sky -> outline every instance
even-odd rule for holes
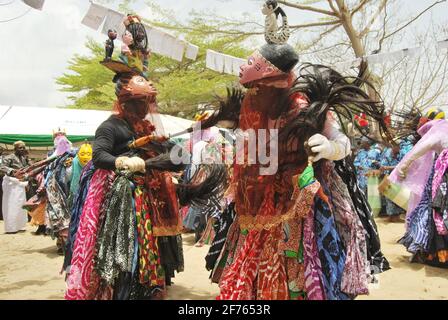
[[[102,42],[106,40],[104,35],[81,24],[81,20],[87,11],[90,4],[89,0],[46,0],[42,11],[32,9],[22,17],[16,20],[8,22],[1,22],[21,15],[30,8],[19,0],[0,0],[0,105],[32,106],[41,107],[57,107],[69,105],[68,94],[60,92],[55,80],[65,72],[70,58],[75,54],[84,54],[88,52],[84,44],[88,36]],[[254,18],[263,24],[263,17],[259,11],[263,0],[154,0],[163,7],[172,10],[176,16],[182,19],[187,19],[190,10],[204,10],[225,16],[238,17],[245,19]],[[437,10],[418,22],[423,29],[428,19],[447,20],[448,12],[448,2],[437,7]],[[293,10],[287,10],[290,24],[299,24],[310,20],[314,16]],[[401,0],[410,4],[402,10],[411,10],[416,12],[434,1],[431,0]],[[136,0],[133,7],[137,12],[146,18],[156,13],[150,11],[143,1]],[[108,1],[107,6],[116,9],[117,1]],[[402,47],[408,47],[413,45],[404,43]],[[2,5],[12,2],[8,5]]]

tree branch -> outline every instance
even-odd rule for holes
[[[362,38],[370,31],[370,29],[386,6],[388,1],[389,0],[382,0],[382,1],[377,10],[365,28],[360,32],[359,37]],[[443,0],[445,1],[447,0]]]
[[[309,44],[302,48],[303,51],[307,50],[313,47],[318,43],[322,41],[323,39],[324,38],[333,32],[341,26],[342,25],[335,25],[329,29],[319,34],[319,36]]]
[[[448,0],[439,0],[441,1],[437,1],[430,6],[424,10],[419,14],[404,25],[393,32],[384,37],[384,40],[387,39],[396,34],[411,24],[417,20],[425,13],[437,5],[447,1]]]
[[[387,17],[388,19],[387,4],[384,9],[384,13],[383,28],[382,36],[380,40],[379,41],[379,49],[378,47],[377,52],[381,52],[384,40],[385,40],[386,33]]]
[[[290,2],[289,1],[279,0],[277,2],[286,6],[295,8],[301,10],[314,12],[323,14],[335,17],[336,17],[339,15],[335,12],[331,11],[313,7]]]
[[[352,9],[351,15],[353,18],[354,14],[355,14],[359,11],[367,4],[372,0],[362,0],[356,7]]]
[[[341,16],[339,10],[335,7],[337,6],[334,6],[333,0],[327,0],[333,12],[337,14],[338,18],[339,17]]]
[[[295,29],[306,28],[311,27],[326,26],[342,24],[340,20],[334,20],[332,21],[320,22],[310,23],[298,25],[291,25],[290,28]]]

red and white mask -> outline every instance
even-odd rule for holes
[[[258,50],[249,57],[247,63],[240,67],[240,84],[245,85],[253,82],[262,79],[284,75],[285,73],[280,70],[265,58],[261,54]]]

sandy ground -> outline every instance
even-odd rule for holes
[[[409,263],[410,254],[406,251],[405,247],[396,243],[404,234],[405,227],[403,223],[389,223],[384,219],[378,218],[377,222],[382,245],[382,250],[389,262],[392,269],[379,275],[379,283],[370,288],[370,295],[359,297],[360,300],[433,300],[448,299],[448,269],[435,268],[421,264],[413,264]]]
[[[13,235],[7,235],[3,233],[3,222],[0,220],[0,299],[62,299],[65,288],[63,277],[59,273],[62,263],[62,257],[57,255],[55,243],[50,237],[35,236],[31,233],[36,228],[28,226],[24,232]],[[370,296],[359,297],[362,299],[448,299],[448,270],[435,268],[418,264],[412,264],[408,262],[410,255],[405,251],[404,247],[395,243],[403,235],[404,225],[400,223],[390,224],[379,218],[378,223],[384,252],[391,263],[392,269],[379,276],[379,284],[372,286]],[[194,235],[184,235],[185,272],[178,274],[174,280],[174,285],[168,290],[168,299],[213,299],[219,292],[217,285],[209,283],[209,272],[205,270],[205,263],[204,258],[208,250],[208,245],[201,248],[194,247]]]

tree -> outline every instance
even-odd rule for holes
[[[110,110],[114,96],[114,85],[111,80],[113,77],[113,72],[102,66],[100,62],[104,57],[104,50],[102,46],[91,39],[88,39],[85,46],[89,49],[91,54],[87,56],[76,55],[69,60],[69,72],[64,73],[62,76],[56,79],[56,83],[62,86],[61,91],[73,93],[69,98],[73,103],[72,108],[85,109]]]
[[[448,98],[448,84],[447,79],[448,73],[448,55],[444,52],[437,49],[434,44],[443,33],[447,34],[442,27],[433,26],[425,32],[415,37],[415,41],[416,45],[422,47],[421,54],[417,57],[410,59],[404,59],[396,63],[395,67],[383,68],[383,72],[381,76],[383,82],[381,94],[387,102],[391,111],[398,110],[403,108],[407,110],[416,108],[422,111],[429,107],[445,105]]]
[[[192,117],[197,111],[198,105],[207,104],[213,101],[216,95],[224,94],[226,86],[237,80],[236,76],[219,74],[206,68],[205,64],[206,50],[207,48],[235,56],[246,57],[249,52],[241,44],[250,36],[246,35],[239,35],[217,36],[208,32],[209,26],[199,19],[192,19],[189,23],[189,28],[185,29],[183,34],[186,40],[200,47],[198,58],[194,61],[185,59],[180,62],[154,54],[150,58],[150,78],[155,84],[159,92],[158,98],[159,112],[186,117]],[[110,110],[114,99],[114,85],[111,81],[113,73],[99,64],[104,56],[104,50],[102,45],[89,38],[86,44],[90,51],[90,55],[86,56],[75,55],[69,62],[69,71],[57,79],[56,83],[62,86],[61,91],[74,93],[69,97],[73,102],[72,108]],[[151,24],[161,28],[169,26],[162,21]],[[163,13],[163,9],[158,8],[159,12]],[[174,20],[169,20],[173,23],[178,23]]]
[[[278,0],[279,4],[293,10],[309,13],[309,21],[299,24],[289,21],[293,32],[305,31],[312,36],[302,37],[295,45],[301,56],[309,61],[331,65],[376,53],[397,49],[396,45],[408,36],[406,31],[415,25],[422,16],[447,0],[434,1],[419,12],[403,15],[401,8],[406,3],[402,0],[304,0],[300,1]],[[444,79],[444,63],[438,59],[421,59],[421,68],[430,62],[439,64],[432,68],[426,68],[423,76],[415,78],[415,73],[421,70],[402,70],[410,65],[408,59],[404,59],[398,63],[388,64],[380,67],[367,65],[366,79],[373,84],[376,90],[368,88],[370,96],[378,99],[377,92],[388,93],[386,106],[390,109],[408,103],[408,99],[404,99],[405,95],[398,94],[394,89],[400,90],[393,78],[398,72],[407,76],[406,81],[413,86],[408,91],[419,92],[425,96],[433,96],[428,101],[435,101],[438,95],[443,93],[442,87],[437,79]],[[241,21],[225,17],[218,17],[211,14],[199,13],[209,25],[209,31],[219,36],[242,34],[253,36],[263,34],[263,26],[255,21]],[[172,25],[173,29],[180,30],[185,26],[179,25]],[[413,98],[414,103],[421,103],[423,99]],[[390,13],[400,12],[399,16]],[[416,89],[420,86],[424,90]],[[399,103],[395,98],[400,98]]]

